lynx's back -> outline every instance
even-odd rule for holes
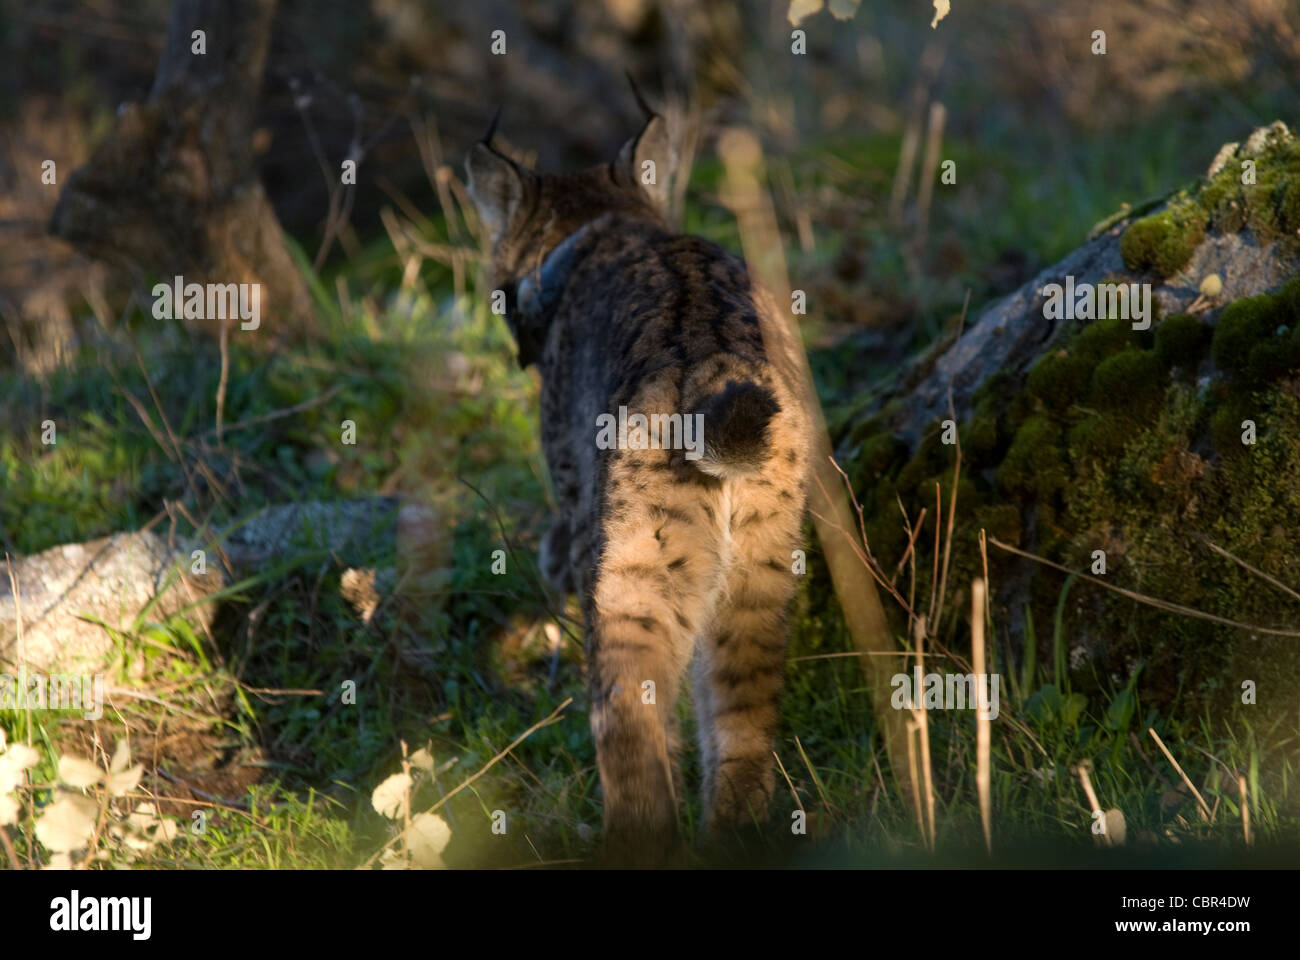
[[[541,568],[552,583],[581,597],[587,633],[592,724],[603,791],[608,856],[620,863],[657,863],[670,859],[678,846],[675,702],[692,659],[707,830],[764,821],[773,791],[772,747],[779,723],[789,605],[795,591],[794,554],[800,545],[811,429],[791,332],[767,295],[752,283],[744,262],[704,239],[671,233],[660,213],[670,161],[663,121],[651,113],[645,128],[611,164],[560,177],[534,175],[481,142],[470,154],[471,191],[493,234],[493,283],[506,292],[508,319],[520,347],[521,363],[537,362],[542,376],[542,439],[559,509],[542,545]]]

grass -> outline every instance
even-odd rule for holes
[[[314,285],[328,334],[312,347],[268,356],[232,338],[223,444],[213,434],[220,359],[215,345],[140,315],[102,325],[69,364],[39,383],[8,372],[0,378],[0,533],[7,551],[25,554],[155,522],[181,529],[235,525],[266,504],[396,494],[429,505],[446,537],[442,580],[417,606],[386,603],[366,625],[340,596],[341,565],[306,548],[249,577],[225,596],[211,639],[183,620],[140,624],[121,638],[112,708],[97,725],[52,711],[0,711],[7,740],[35,745],[42,759],[29,773],[24,819],[8,830],[26,865],[42,862],[31,819],[55,799],[59,754],[94,755],[125,735],[149,770],[132,802],[150,796],[182,826],[177,840],[151,848],[136,864],[163,868],[350,867],[369,862],[397,831],[369,802],[373,788],[399,769],[405,752],[427,744],[437,766],[414,785],[409,810],[425,810],[493,764],[440,807],[453,836],[444,858],[453,867],[591,862],[598,853],[600,806],[576,613],[540,591],[533,561],[549,498],[537,436],[537,382],[514,366],[510,337],[479,296],[455,299],[450,269],[430,260],[411,283],[383,239]],[[1296,778],[1300,712],[1259,715],[1243,704],[1225,717],[1164,712],[1145,701],[1139,680],[1089,696],[1073,689],[1062,613],[1073,584],[1066,580],[1051,629],[1052,659],[1036,664],[1032,616],[1016,637],[1007,624],[992,624],[988,668],[1008,678],[991,744],[994,862],[1009,864],[1232,860],[1245,857],[1236,774],[1246,776],[1257,863],[1300,840]],[[814,549],[796,613],[778,754],[794,791],[782,783],[759,858],[785,864],[941,865],[987,863],[976,800],[974,716],[971,712],[928,713],[937,827],[934,852],[925,851],[911,804],[890,779],[858,663],[840,654],[851,646]],[[975,266],[1016,242],[1049,259],[1071,247],[1116,199],[1114,188],[1074,195],[1052,218],[1038,216],[1042,188],[1008,166],[1012,195],[999,219],[985,210],[959,211],[951,228],[975,238],[977,222],[1005,225],[969,253]],[[1123,811],[1130,841],[1122,850],[1099,850],[1075,767],[1086,760],[1101,805]],[[717,170],[698,169],[688,227],[736,247],[729,222],[707,203]],[[967,642],[962,584],[955,584],[931,643],[940,658]],[[909,296],[900,240],[872,221],[885,272],[870,282]],[[896,140],[832,145],[841,162],[879,168],[897,151]],[[1146,732],[1156,730],[1216,813],[1209,823]],[[791,164],[800,187],[818,185],[818,152]],[[833,349],[814,358],[819,377],[833,382],[846,360]],[[929,301],[936,316],[960,304],[964,279]],[[835,237],[794,266],[813,270],[836,254]],[[785,829],[797,800],[810,822],[807,838]],[[357,565],[392,565],[392,549],[378,544]],[[570,698],[574,702],[508,752],[507,745]],[[700,822],[694,788],[682,816],[689,836]],[[56,421],[58,443],[47,448],[38,439],[44,419]],[[682,766],[688,786],[700,782],[695,756],[688,750]],[[428,239],[449,244],[445,223],[434,220]],[[124,848],[105,836],[110,863],[123,862]],[[688,696],[680,709],[687,743],[693,723]],[[339,440],[345,419],[357,425],[354,446]],[[507,573],[493,573],[493,552],[505,549]],[[496,811],[505,811],[506,833],[492,832]],[[545,634],[559,613],[559,648]],[[327,293],[343,283],[347,305]]]

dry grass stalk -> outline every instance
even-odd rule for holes
[[[1247,784],[1244,776],[1238,776],[1238,780],[1244,840],[1247,846],[1253,846],[1253,835],[1251,827],[1247,791]]]
[[[1076,578],[1099,586],[1154,608],[1255,633],[1273,636],[1300,637],[1300,631],[1254,625],[1243,623],[1156,598],[1107,583],[1103,580],[1058,564],[1045,558],[1002,542],[996,538],[990,537],[988,541],[1000,549],[1026,558],[1064,573],[1073,574]]]
[[[797,734],[795,738],[797,748],[816,789],[822,804],[828,816],[831,814],[831,807],[820,780],[815,771]]]
[[[1186,785],[1192,792],[1198,802],[1202,817],[1209,822],[1213,822],[1213,815],[1207,803],[1160,738],[1153,728],[1148,728],[1148,732],[1169,761],[1174,767]]]
[[[919,725],[913,720],[909,720],[906,725],[909,778],[908,783],[913,799],[915,816],[917,821],[918,831],[924,843],[926,840],[926,829],[920,790],[920,777],[917,762],[915,736]]]
[[[929,736],[928,715],[925,705],[925,699],[920,689],[920,684],[915,684],[913,691],[913,713],[918,731],[918,739],[920,750],[919,760],[925,796],[926,828],[924,832],[928,848],[933,852],[935,844],[935,806]],[[924,645],[926,630],[926,622],[923,617],[917,620],[916,637],[916,665],[921,677],[925,676],[924,659]]]
[[[991,723],[986,703],[977,701],[976,720],[977,747],[976,785],[987,852],[992,853],[991,838]],[[973,671],[979,684],[986,671],[985,648],[986,584],[983,580],[975,579],[972,584],[972,659]]]
[[[1090,780],[1089,771],[1090,763],[1081,761],[1075,768],[1089,803],[1089,808],[1094,818],[1101,812],[1103,818],[1102,822],[1105,823],[1105,814],[1100,804]],[[1109,843],[1109,838],[1103,833],[1104,842]]]
[[[921,169],[921,177],[918,190],[918,228],[916,239],[918,250],[923,253],[926,246],[934,184],[937,178],[946,117],[946,108],[941,102],[934,102],[930,104],[926,147]]]
[[[1225,549],[1218,546],[1203,536],[1198,536],[1202,543],[1216,553],[1236,563],[1249,572],[1254,574],[1266,582],[1289,595],[1296,600],[1300,600],[1300,593],[1270,575],[1239,558]]]
[[[953,478],[953,488],[950,498],[945,541],[942,563],[942,570],[939,581],[938,604],[936,619],[930,621],[937,626],[941,621],[946,595],[946,586],[955,522],[955,517],[958,495],[958,487],[962,462],[962,450],[958,440],[955,454]],[[950,389],[948,396],[950,416],[955,424],[956,418]],[[940,516],[936,513],[936,527]]]
[[[781,760],[777,751],[773,750],[773,754],[776,759],[779,768],[789,787],[797,809],[806,816],[806,812],[791,780]]]

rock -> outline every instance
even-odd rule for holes
[[[198,634],[211,628],[216,606],[204,600],[231,583],[307,551],[320,550],[342,565],[360,564],[380,553],[394,559],[407,575],[402,587],[418,594],[445,566],[445,542],[430,510],[390,497],[333,503],[312,502],[272,506],[231,527],[214,542],[165,537],[151,530],[121,533],[82,544],[66,544],[11,562],[18,589],[16,597],[7,571],[0,572],[0,666],[21,665],[46,673],[100,672],[108,666],[118,646],[111,631],[130,633],[148,622],[162,622],[180,614]],[[344,594],[367,623],[382,594],[392,594],[400,582],[393,568],[363,577],[355,570],[344,582]]]
[[[191,573],[187,543],[171,548],[161,536],[150,531],[117,534],[86,543],[64,545],[12,562],[12,582],[7,574],[0,579],[0,663],[22,664],[47,673],[97,670],[116,648],[110,630],[128,631],[156,595],[157,599],[146,615],[157,622],[176,615],[193,600],[224,587],[224,576],[212,565],[203,576]],[[197,631],[211,624],[212,607],[201,604],[185,614]],[[20,609],[22,618],[20,636],[17,617]],[[15,580],[18,588],[16,597],[12,585]]]
[[[1072,275],[1076,286],[1127,274],[1119,243],[1125,228],[1137,217],[1124,217],[1008,296],[986,308],[964,334],[921,372],[914,368],[886,398],[902,401],[888,421],[892,430],[915,447],[922,430],[934,419],[947,415],[949,389],[959,418],[968,413],[974,392],[993,372],[1021,376],[1031,364],[1076,327],[1070,322],[1045,319],[1043,287]],[[1188,263],[1168,278],[1138,277],[1153,284],[1153,298],[1158,301],[1163,317],[1186,310],[1200,296],[1199,283],[1208,273],[1218,274],[1223,285],[1217,299],[1222,303],[1276,289],[1298,269],[1295,250],[1283,250],[1278,243],[1262,242],[1248,231],[1210,235],[1198,245]],[[1243,153],[1258,156],[1265,145],[1291,138],[1286,126],[1279,122],[1257,130],[1246,143]],[[1217,173],[1236,152],[1237,144],[1225,144],[1211,168]]]
[[[1101,676],[1119,688],[1141,669],[1147,703],[1161,705],[1178,695],[1223,705],[1224,676],[1274,684],[1300,669],[1300,609],[1280,591],[1300,587],[1296,531],[1300,529],[1300,274],[1300,142],[1277,122],[1219,150],[1209,180],[1103,222],[1079,248],[1010,295],[988,306],[962,335],[918,360],[843,431],[837,450],[863,505],[867,538],[883,566],[892,570],[909,543],[897,505],[916,517],[923,506],[934,510],[936,482],[944,484],[944,511],[951,495],[954,448],[943,441],[942,421],[955,416],[964,456],[947,584],[963,584],[984,571],[978,536],[986,529],[995,619],[1009,630],[1017,659],[1034,624],[1058,623],[1080,691]],[[1078,288],[1103,282],[1150,286],[1150,329],[1134,329],[1129,316],[1061,318],[1045,309],[1047,284],[1068,284]],[[1204,615],[1160,609],[1108,591],[1103,582]],[[928,564],[917,562],[918,597],[930,590]],[[1095,576],[1067,589],[1062,568]],[[1238,161],[1254,159],[1255,180],[1243,184]],[[996,540],[1054,564],[1056,568],[998,547]],[[1270,706],[1284,702],[1280,687],[1269,696]]]

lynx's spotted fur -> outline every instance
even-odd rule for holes
[[[707,831],[765,821],[774,789],[773,746],[778,727],[790,603],[796,588],[792,554],[800,547],[811,429],[794,337],[771,297],[753,282],[743,261],[705,240],[671,232],[663,215],[672,163],[665,122],[647,109],[648,122],[613,162],[571,174],[538,174],[523,168],[491,146],[492,133],[472,148],[467,161],[472,196],[492,237],[491,286],[503,290],[521,364],[540,366],[542,440],[560,510],[541,546],[543,573],[558,587],[579,593],[586,622],[592,725],[602,786],[608,857],[623,863],[666,862],[678,848],[675,706],[684,675],[693,666]],[[598,419],[622,408],[630,414],[702,415],[704,448],[696,457],[681,449],[602,448],[596,441]]]

